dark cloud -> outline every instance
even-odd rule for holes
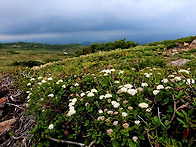
[[[155,0],[144,1],[146,0],[129,0],[131,1],[123,0],[122,1],[116,0],[76,0],[68,1],[60,0],[56,1],[50,0],[42,0],[38,1],[28,0],[21,0],[17,1],[13,0],[0,1],[0,40],[21,39],[53,40],[66,40],[70,42],[78,41],[98,40],[102,40],[104,39],[109,40],[121,38],[136,39],[141,40],[141,38],[148,40],[154,40],[154,38],[170,38],[170,36],[179,36],[188,35],[188,36],[196,34],[195,25],[196,27],[196,19],[195,15],[196,9],[194,8],[196,1],[192,0],[170,0],[172,1],[163,0],[159,1]]]

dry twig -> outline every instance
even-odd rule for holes
[[[170,125],[172,123],[175,117],[176,113],[175,111],[178,111],[181,109],[186,108],[184,107],[188,107],[189,103],[188,101],[186,104],[182,105],[175,110],[176,109],[174,108],[175,112],[174,110],[174,112],[172,117],[169,123]],[[174,106],[175,108],[176,106],[177,101],[176,104],[174,100],[174,102]]]

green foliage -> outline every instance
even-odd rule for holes
[[[87,47],[84,47],[82,50],[76,51],[76,56],[89,54],[92,53],[99,51],[108,51],[120,48],[122,49],[126,49],[128,48],[137,46],[137,43],[135,43],[131,41],[127,41],[124,39],[120,39],[122,40],[118,40],[114,42],[108,42],[104,44],[105,43],[97,44],[99,43],[94,43]]]
[[[185,70],[178,70],[178,71],[147,67],[140,71],[133,69],[107,69],[91,74],[80,69],[79,75],[75,74],[61,76],[60,78],[54,77],[42,77],[34,76],[23,80],[24,85],[28,85],[28,98],[30,98],[28,113],[35,114],[37,124],[35,128],[31,131],[34,135],[35,146],[41,145],[48,146],[51,144],[50,138],[55,138],[59,140],[66,141],[82,142],[86,145],[92,143],[96,146],[104,145],[107,146],[144,146],[152,144],[154,146],[158,144],[164,146],[190,146],[194,143],[190,141],[195,138],[195,124],[196,118],[194,114],[196,110],[196,103],[195,98],[194,83],[187,83],[193,75],[191,71]],[[175,77],[182,77],[179,79],[170,75],[176,72]],[[158,94],[154,94],[155,89],[159,91]],[[176,112],[173,107],[176,102]],[[151,142],[149,144],[149,138]],[[141,84],[146,83],[146,85]]]
[[[28,60],[30,61],[15,61],[10,65],[17,66],[21,66],[28,67],[39,66],[45,63],[38,61]]]
[[[196,36],[189,36],[191,37],[186,37],[174,40],[166,40],[158,42],[153,42],[146,45],[151,46],[165,45],[163,46],[167,49],[168,49],[176,47],[177,44],[182,44],[182,46],[184,42],[189,43],[190,43],[194,40],[196,39]]]

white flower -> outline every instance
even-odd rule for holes
[[[34,81],[35,79],[36,78],[31,78],[30,81]]]
[[[122,112],[122,116],[125,117],[128,115],[126,112]]]
[[[54,79],[51,77],[47,79],[50,81]]]
[[[76,113],[75,109],[74,109],[71,107],[69,107],[73,109],[70,109],[67,115],[70,116]]]
[[[147,87],[148,85],[148,83],[142,83],[141,86],[143,87]]]
[[[105,116],[100,116],[96,119],[98,120],[102,120],[102,122],[105,118]]]
[[[32,83],[28,83],[27,86],[30,86],[31,84]]]
[[[26,91],[26,93],[30,93],[30,91]]]
[[[150,113],[152,109],[150,108],[149,108],[145,110],[147,111],[145,112],[149,112]]]
[[[105,94],[105,98],[111,98],[113,96],[110,94]]]
[[[63,82],[63,80],[58,80],[59,83]]]
[[[136,90],[141,92],[142,90],[143,92],[143,88],[142,87],[138,87]]]
[[[120,82],[116,80],[116,81],[113,82],[116,84],[120,83]]]
[[[124,85],[125,88],[130,89],[133,87],[131,84],[128,84]]]
[[[102,110],[97,111],[101,114],[102,112],[103,114],[103,110]]]
[[[46,83],[46,81],[44,80],[40,81],[43,83]]]
[[[117,125],[118,123],[118,121],[114,121],[113,124],[113,125]]]
[[[130,106],[129,105],[128,109],[131,110],[134,108]]]
[[[48,97],[54,97],[54,94],[49,94]]]
[[[68,107],[69,105],[69,109],[73,109],[70,107],[72,107],[76,104],[72,102],[70,103],[69,103]]]
[[[78,86],[80,85],[77,83],[75,83],[76,88]]]
[[[109,114],[113,114],[113,112],[114,111],[110,110],[106,112]]]
[[[85,96],[85,93],[81,93],[80,95],[81,97]]]
[[[137,69],[133,68],[131,69],[134,71]]]
[[[113,105],[118,102],[115,101],[112,101],[111,104]]]
[[[106,73],[102,76],[108,76],[108,74]]]
[[[133,96],[137,93],[137,90],[135,89],[129,89],[128,88],[127,93]]]
[[[38,85],[42,85],[42,83],[40,82],[38,82]]]
[[[189,71],[187,70],[181,69],[180,68],[179,73],[184,73],[189,74]]]
[[[150,77],[150,74],[146,73],[143,74],[148,78]]]
[[[117,91],[117,94],[126,93],[127,92],[127,88],[123,87]]]
[[[167,80],[169,79],[164,78],[166,79],[162,79],[161,82],[166,83],[170,82]]]
[[[158,90],[153,90],[153,94],[156,95],[161,91]]]
[[[121,105],[119,103],[115,103],[113,106],[115,108],[117,108]]]
[[[62,88],[66,88],[66,86],[64,85],[62,85]]]
[[[133,136],[132,140],[135,142],[137,142],[138,138],[137,136]]]
[[[187,79],[186,84],[190,84],[188,85],[192,84],[195,84],[195,80],[193,79]]]
[[[108,68],[107,70],[105,69],[100,72],[102,72],[106,74],[110,74],[111,72]]]
[[[90,92],[87,94],[87,97],[93,97],[94,95],[94,93]]]
[[[164,89],[164,86],[162,85],[158,85],[157,88],[157,90]]]
[[[42,79],[44,77],[38,77],[38,79]]]
[[[54,128],[54,125],[52,124],[50,124],[48,128],[50,129],[50,130]]]
[[[102,95],[98,98],[101,99],[106,98],[104,97],[106,96]]]
[[[176,82],[181,80],[181,78],[180,77],[176,77],[175,76],[174,81],[176,81]]]
[[[91,92],[93,93],[97,93],[97,90],[96,89],[92,89]]]
[[[140,121],[138,120],[134,121],[134,123],[138,125],[139,123],[140,125]]]
[[[168,77],[172,78],[176,77],[174,75],[169,75]]]
[[[165,89],[172,89],[170,88],[172,87],[169,86],[165,87]]]
[[[124,73],[124,71],[120,70],[119,73],[120,74]]]
[[[114,69],[110,69],[111,72],[114,72],[116,70]]]
[[[71,102],[75,103],[77,100],[76,98],[72,99],[71,98]]]
[[[142,108],[147,108],[148,106],[148,104],[143,102],[144,103],[140,103],[138,106]]]

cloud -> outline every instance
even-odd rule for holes
[[[169,0],[171,1],[163,0],[123,0],[69,0],[60,0],[56,1],[52,0],[42,0],[38,1],[30,0],[26,1],[26,0],[8,0],[0,2],[0,15],[1,24],[0,22],[0,33],[1,37],[9,38],[13,37],[14,38],[24,36],[32,38],[37,36],[39,38],[47,38],[54,37],[61,36],[63,34],[68,34],[71,36],[78,37],[70,34],[72,33],[84,36],[88,36],[86,32],[94,32],[94,36],[106,38],[112,38],[112,35],[102,32],[123,32],[124,36],[133,36],[133,32],[136,34],[156,34],[189,32],[193,34],[196,33],[194,28],[196,24],[196,18],[194,15],[196,11],[195,7],[196,1],[192,0]],[[100,34],[106,35],[102,37]],[[73,40],[77,40],[74,37]]]

